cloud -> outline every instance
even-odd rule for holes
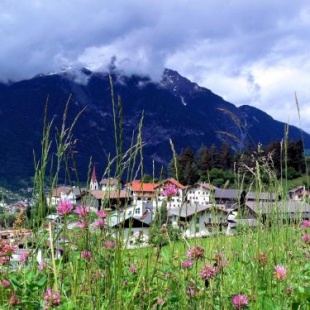
[[[292,123],[297,124],[298,120],[291,111],[294,105],[294,92],[297,91],[304,114],[308,116],[308,108],[310,97],[308,89],[310,81],[308,52],[310,48],[308,36],[310,21],[310,5],[308,0],[283,1],[255,0],[190,0],[153,0],[145,1],[135,0],[121,1],[77,0],[73,1],[65,0],[56,1],[48,0],[5,0],[0,2],[0,81],[30,78],[36,74],[60,71],[63,66],[70,66],[76,68],[87,65],[94,70],[106,70],[113,58],[115,65],[126,73],[148,74],[155,80],[159,80],[165,67],[169,67],[178,71],[183,75],[221,95],[227,100],[238,105],[245,104],[253,105],[269,113],[275,118],[284,121],[289,113]],[[310,121],[305,120],[306,130],[310,131]]]

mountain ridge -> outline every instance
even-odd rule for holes
[[[9,182],[31,177],[34,173],[33,162],[33,152],[39,157],[42,132],[44,106],[48,99],[48,120],[54,119],[54,127],[60,128],[65,105],[71,95],[67,125],[74,121],[74,117],[85,107],[87,107],[77,123],[73,134],[78,141],[77,148],[77,164],[85,180],[90,157],[102,172],[105,167],[109,154],[114,155],[114,132],[110,80],[108,76],[112,76],[116,107],[119,95],[122,103],[122,113],[124,132],[124,147],[129,149],[133,130],[137,131],[140,120],[143,114],[144,121],[142,135],[145,145],[144,149],[145,171],[151,172],[153,159],[158,173],[161,166],[166,166],[172,156],[170,138],[174,144],[177,152],[188,146],[197,149],[202,145],[220,144],[224,141],[229,142],[235,151],[240,151],[249,143],[261,143],[265,145],[273,141],[280,141],[284,136],[285,124],[275,120],[268,114],[256,108],[246,105],[237,107],[211,91],[179,75],[177,71],[166,69],[161,82],[155,83],[149,77],[134,75],[125,77],[117,72],[94,73],[84,68],[81,72],[73,74],[64,71],[60,74],[38,75],[31,79],[6,84],[0,83],[0,111],[1,123],[0,142],[4,151],[0,155],[0,181]],[[290,125],[290,140],[301,140],[301,130]],[[310,145],[310,135],[304,132],[304,142]]]

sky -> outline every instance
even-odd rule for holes
[[[105,71],[111,62],[126,74],[147,74],[155,81],[159,81],[165,67],[175,70],[192,81],[211,90],[237,106],[250,105],[266,112],[275,119],[299,127],[310,133],[310,0],[125,0],[0,0],[0,81],[5,82],[31,78],[35,75],[60,71],[63,67],[80,68],[86,65],[94,71]],[[295,94],[297,94],[299,113],[296,105]]]

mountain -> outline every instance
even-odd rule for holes
[[[142,140],[145,144],[143,154],[146,173],[151,172],[153,159],[154,160],[156,172],[170,161],[172,154],[169,138],[173,141],[177,152],[188,146],[195,150],[202,145],[221,144],[223,140],[229,142],[234,150],[242,150],[246,144],[267,144],[273,141],[279,141],[283,138],[285,125],[264,112],[250,106],[236,107],[211,91],[192,82],[172,70],[165,69],[161,83],[152,82],[149,78],[134,75],[129,77],[115,72],[110,75],[106,73],[94,73],[84,68],[81,72],[65,71],[59,74],[40,75],[28,80],[0,84],[0,143],[1,147],[0,160],[0,183],[17,183],[34,175],[33,153],[40,157],[43,120],[45,104],[48,100],[48,120],[53,120],[53,128],[60,128],[66,102],[70,99],[67,124],[71,124],[78,113],[85,108],[73,131],[76,142],[76,163],[82,179],[86,179],[90,157],[97,167],[97,171],[104,171],[110,152],[112,157],[115,155],[114,138],[113,111],[111,101],[111,90],[109,76],[113,79],[116,112],[118,115],[118,95],[121,99],[122,111],[124,149],[128,149],[131,143],[133,130],[137,133],[140,120],[143,114]],[[289,136],[291,140],[301,140],[301,130],[290,125]],[[303,132],[305,144],[310,144],[310,135]]]

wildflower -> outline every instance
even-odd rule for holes
[[[8,302],[11,305],[16,305],[20,304],[20,300],[16,295],[16,291],[12,291],[10,294],[10,296]]]
[[[42,261],[42,263],[41,261],[38,265],[38,269],[41,271],[43,271],[45,269],[46,265],[46,263]]]
[[[100,210],[95,214],[100,218],[106,218],[108,214],[105,212]]]
[[[114,249],[116,245],[115,241],[111,240],[106,240],[104,243],[104,247],[108,249]]]
[[[169,272],[165,272],[164,277],[167,279],[171,278],[172,276],[173,275]]]
[[[158,297],[157,300],[157,305],[163,305],[164,303],[164,299],[160,297]]]
[[[183,261],[181,265],[183,269],[188,269],[192,268],[193,264],[194,263],[190,260],[185,260],[187,261]]]
[[[130,273],[135,274],[137,273],[137,267],[136,266],[132,264],[133,265],[130,265],[129,269]]]
[[[190,257],[190,260],[196,260],[204,258],[204,249],[201,247],[197,245],[192,247],[187,251],[187,254],[186,254],[189,259]]]
[[[49,309],[49,307],[57,307],[61,302],[60,296],[58,292],[54,291],[49,287],[48,287],[45,293],[44,297],[45,303],[45,308],[43,309]]]
[[[85,250],[84,249],[81,253],[81,258],[86,260],[91,261],[92,259],[92,255],[91,251]]]
[[[217,273],[217,272],[216,268],[209,264],[205,265],[202,269],[200,273],[201,277],[203,280],[207,280],[213,278]]]
[[[92,224],[93,227],[96,228],[100,228],[105,227],[107,223],[105,219],[100,218],[100,219],[95,220]]]
[[[176,196],[178,194],[178,190],[176,186],[171,184],[172,185],[167,185],[163,191],[163,196],[169,197],[174,196]]]
[[[291,296],[292,295],[294,290],[292,286],[291,285],[289,286],[285,289],[285,293],[287,296]]]
[[[166,233],[167,231],[167,224],[163,224],[160,229],[161,234],[162,233]]]
[[[57,210],[58,214],[62,215],[66,215],[72,212],[73,208],[73,207],[72,203],[68,200],[61,200],[58,205]]]
[[[303,229],[310,227],[310,220],[303,220],[303,222],[301,224],[301,228],[305,228]]]
[[[264,252],[260,252],[262,253],[259,253],[257,258],[258,262],[259,265],[261,266],[265,266],[267,263],[267,256]]]
[[[302,237],[303,242],[307,244],[310,244],[310,234],[303,234]]]
[[[20,253],[19,262],[23,263],[27,261],[29,254],[29,252],[27,251],[23,251]]]
[[[5,244],[1,250],[2,254],[1,252],[2,256],[12,256],[12,253],[13,255],[16,251],[16,247],[12,245],[8,244]]]
[[[189,297],[193,297],[198,293],[198,289],[193,285],[189,285],[187,288],[186,293]]]
[[[0,256],[0,263],[1,265],[5,265],[9,263],[10,261],[10,256]]]
[[[5,288],[8,288],[11,284],[9,280],[4,279],[4,280],[1,281],[1,286]]]
[[[217,273],[221,271],[222,271],[223,267],[227,265],[228,263],[227,261],[221,253],[217,253],[219,254],[214,255],[213,260],[215,260],[214,266]]]
[[[286,274],[287,272],[285,267],[280,265],[276,265],[275,268],[275,270],[273,276],[280,281],[282,281],[286,278]]]
[[[235,295],[232,299],[232,303],[234,308],[236,309],[240,309],[245,308],[248,304],[248,297],[245,295],[242,294],[239,294]]]
[[[76,208],[74,212],[78,215],[78,216],[82,218],[87,216],[88,215],[90,211],[90,207],[86,206],[79,206],[77,207]]]
[[[83,229],[87,228],[88,225],[86,221],[82,220],[80,220],[76,225],[78,228]]]

